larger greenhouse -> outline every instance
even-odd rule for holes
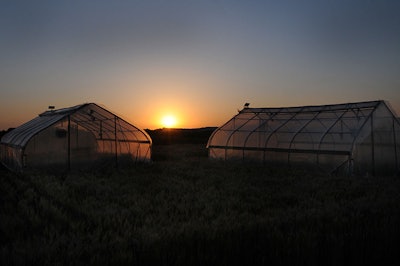
[[[47,111],[30,121],[13,130],[2,137],[0,148],[0,158],[2,163],[10,169],[20,171],[26,168],[41,168],[63,170],[81,169],[94,166],[101,163],[110,162],[114,165],[142,161],[150,161],[152,140],[147,133],[102,107],[93,103],[88,103],[72,107]]]
[[[400,156],[400,123],[394,112],[386,101],[369,101],[363,102],[316,106],[289,107],[283,108],[245,108],[223,125],[213,132],[209,139],[207,146],[210,158],[226,160],[242,160],[259,161],[272,164],[295,165],[313,165],[327,172],[332,173],[364,175],[388,175],[399,174]]]

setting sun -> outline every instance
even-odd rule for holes
[[[163,117],[161,122],[164,127],[169,128],[174,127],[177,123],[177,121],[175,117],[171,115],[168,115]]]

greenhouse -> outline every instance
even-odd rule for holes
[[[373,175],[398,175],[400,162],[400,122],[388,103],[384,101],[370,101],[363,102],[316,106],[291,107],[283,108],[249,108],[248,104],[236,115],[223,125],[214,131],[210,137],[207,145],[209,157],[215,159],[232,160],[258,161],[270,164],[313,166],[331,174],[360,175],[364,176]]]
[[[127,163],[149,161],[151,154],[151,139],[148,134],[121,118],[95,103],[88,103],[72,107],[55,110],[47,110],[32,120],[9,132],[1,138],[0,153],[1,162],[8,168],[15,171],[21,171],[27,168],[40,168],[62,170],[82,169],[95,166],[99,164],[110,163],[117,166]]]

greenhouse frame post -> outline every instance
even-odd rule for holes
[[[395,159],[396,171],[398,172],[400,169],[399,170],[398,158],[397,143],[395,127],[395,117],[394,119],[393,117],[392,122],[393,137],[394,145]]]
[[[118,151],[117,146],[118,142],[117,137],[117,116],[114,116],[114,130],[115,146],[115,160],[116,168],[118,168]]]
[[[374,130],[373,115],[371,115],[371,148],[372,170],[372,176],[375,176],[375,149],[374,134]]]
[[[67,146],[68,146],[67,151],[67,170],[70,171],[71,169],[71,159],[70,161],[71,155],[71,122],[70,115],[68,115],[68,126],[67,124],[68,129]]]
[[[350,176],[348,177],[353,176],[354,172],[354,160],[352,154],[349,154],[348,160],[348,164],[347,175]]]

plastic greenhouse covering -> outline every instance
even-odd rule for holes
[[[312,165],[332,174],[381,175],[390,175],[399,174],[400,156],[400,122],[388,104],[383,101],[364,102],[316,106],[291,107],[283,108],[245,108],[223,125],[214,131],[210,137],[207,146],[210,158],[226,160],[232,159],[258,161],[273,164],[296,165]]]
[[[98,163],[111,162],[117,165],[124,163],[143,161],[149,161],[151,156],[151,138],[143,131],[102,107],[93,103],[89,103],[67,108],[47,111],[3,136],[1,140],[1,161],[8,168],[18,171],[29,168],[77,169],[94,166]]]

